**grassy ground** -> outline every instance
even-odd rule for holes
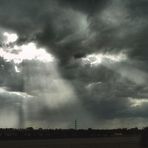
[[[16,141],[18,140],[6,141],[0,141],[0,148],[141,148],[140,143],[140,138],[138,137],[110,137],[108,138],[104,138],[80,139],[59,139],[41,140],[24,140]]]

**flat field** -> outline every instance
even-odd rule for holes
[[[106,138],[95,138],[69,139],[58,139],[40,140],[14,140],[0,141],[0,148],[142,148],[140,145],[140,138],[138,137],[110,137]]]

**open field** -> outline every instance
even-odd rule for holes
[[[109,137],[107,138],[94,138],[76,139],[59,139],[41,140],[14,140],[4,141],[0,141],[0,148],[141,148],[140,143],[140,138],[138,137]]]

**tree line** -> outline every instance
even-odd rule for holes
[[[121,129],[90,129],[92,128],[86,129],[41,129],[43,128],[35,129],[31,128],[33,127],[29,127],[25,129],[19,129],[7,128],[5,129],[1,128],[0,131],[0,139],[44,139],[61,138],[87,138],[104,137],[122,136],[133,136],[139,135],[144,131],[137,128],[133,128],[129,129],[125,128]]]

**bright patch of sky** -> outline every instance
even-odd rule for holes
[[[16,42],[18,38],[19,38],[17,34],[13,33],[4,32],[4,34],[3,34],[6,38],[3,44],[3,45],[0,49],[0,57],[2,57],[7,61],[9,62],[12,61],[16,64],[20,64],[23,60],[37,60],[43,62],[52,62],[56,59],[51,54],[46,51],[46,49],[42,48],[38,48],[36,44],[37,43],[31,42],[21,45],[17,45]],[[13,42],[13,46],[12,44]]]
[[[104,62],[108,61],[113,63],[115,62],[119,62],[123,61],[127,59],[126,55],[124,53],[114,54],[110,54],[96,53],[97,54],[93,53],[95,54],[90,54],[83,58],[82,57],[82,62],[85,66],[85,64],[90,64],[92,66],[96,66]]]
[[[139,99],[135,98],[128,98],[131,104],[131,107],[141,107],[143,104],[148,103],[148,99],[146,98]]]
[[[18,37],[18,35],[14,33],[11,33],[5,32],[4,31],[3,36],[6,38],[4,43],[7,44],[12,43],[16,41],[17,41]]]

